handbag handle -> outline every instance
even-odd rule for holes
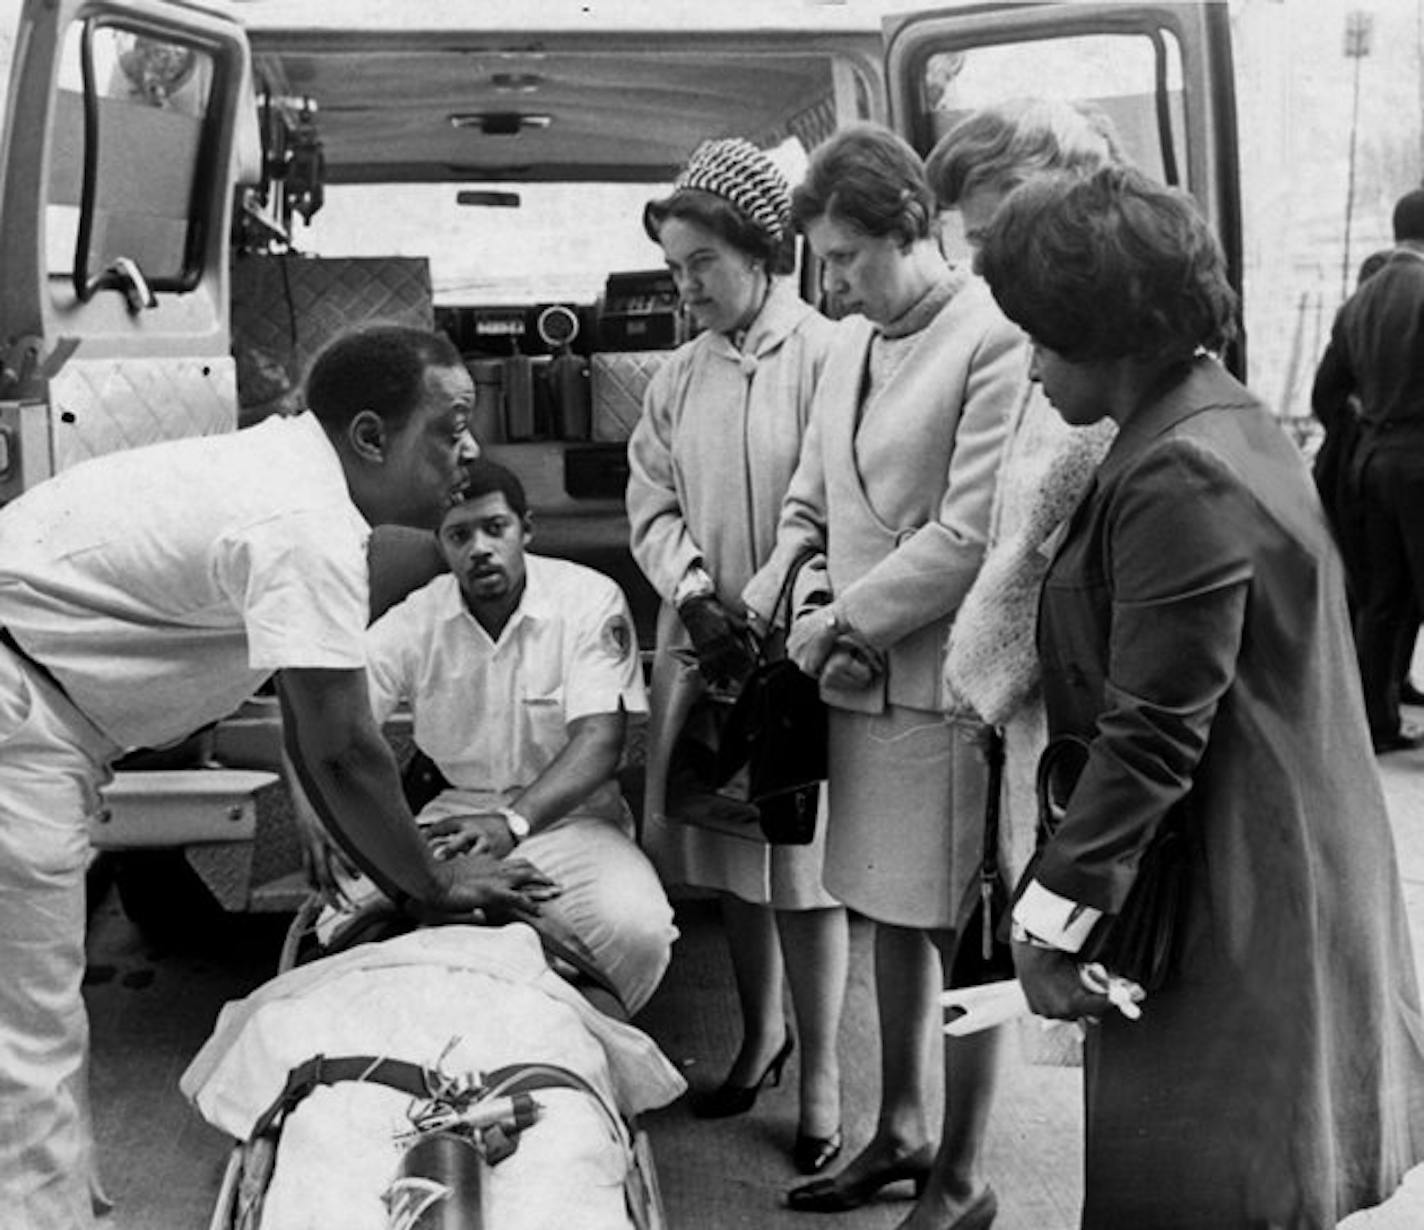
[[[802,547],[790,564],[779,588],[777,596],[770,613],[769,627],[776,628],[778,621],[778,617],[784,615],[782,625],[789,635],[792,618],[792,608],[795,582],[804,566],[818,553],[818,549],[808,545]]]
[[[1074,789],[1088,759],[1089,743],[1077,735],[1061,735],[1050,740],[1039,759],[1036,776],[1036,792],[1038,808],[1038,845],[1042,845],[1051,839],[1065,815]]]

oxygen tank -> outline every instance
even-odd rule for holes
[[[422,1133],[403,1156],[397,1176],[386,1193],[388,1212],[388,1230],[484,1230],[484,1170],[486,1165],[477,1142],[466,1135],[451,1130]]]

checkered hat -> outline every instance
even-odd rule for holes
[[[791,194],[786,178],[768,156],[747,140],[739,138],[705,140],[694,152],[674,184],[676,190],[693,189],[713,194],[729,201],[778,243],[790,230]]]

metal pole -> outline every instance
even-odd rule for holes
[[[1345,212],[1344,239],[1342,261],[1342,301],[1350,296],[1350,285],[1352,223],[1356,173],[1356,155],[1359,109],[1362,55],[1353,56],[1354,66],[1353,99],[1349,146],[1347,196]]]
[[[1374,16],[1366,10],[1352,10],[1346,16],[1343,54],[1354,61],[1353,99],[1348,162],[1348,179],[1342,264],[1342,301],[1349,297],[1351,266],[1350,253],[1356,173],[1356,159],[1361,81],[1361,61],[1370,54]]]

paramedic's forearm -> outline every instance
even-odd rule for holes
[[[389,747],[377,731],[375,740],[355,739],[344,749],[330,752],[311,766],[328,806],[318,808],[323,819],[364,866],[375,864],[400,891],[424,904],[438,905],[447,891],[425,840],[414,823],[401,791],[397,764]]]
[[[627,717],[621,711],[578,718],[568,723],[569,740],[540,776],[510,804],[529,820],[534,832],[570,813],[596,789],[612,778],[622,751]]]
[[[446,894],[447,875],[437,866],[405,803],[393,752],[371,718],[363,672],[302,670],[284,672],[283,685],[295,724],[293,743],[309,781],[311,801],[324,825],[368,873],[376,867],[378,882],[389,881],[403,893],[423,903],[438,905]]]

